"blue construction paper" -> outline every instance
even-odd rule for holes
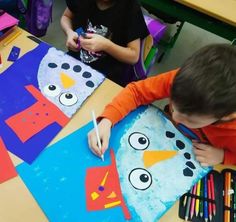
[[[45,43],[41,43],[34,49],[23,56],[19,59],[0,75],[0,135],[7,149],[20,158],[28,163],[32,163],[39,154],[50,142],[68,121],[73,114],[80,108],[82,104],[87,98],[104,80],[104,76],[96,71],[87,66],[63,52],[56,49]],[[37,134],[33,134],[26,139],[26,141],[22,140],[16,132],[6,121],[36,104],[40,104],[45,97],[47,101],[48,112],[38,113],[25,112],[26,118],[16,124],[22,124],[28,121],[29,115],[40,115],[39,121],[47,117],[56,112],[57,119],[52,122],[48,121]],[[27,85],[33,87],[41,96],[39,100],[26,89]],[[31,122],[23,129],[27,132],[32,132],[30,124],[38,124],[38,122]],[[66,120],[59,124],[61,119],[61,115]],[[63,86],[63,80],[65,83]]]
[[[15,61],[18,59],[20,52],[20,48],[16,46],[13,46],[7,60],[10,61],[14,62]]]
[[[132,112],[112,129],[110,144],[115,153],[117,167],[122,193],[132,217],[131,222],[155,222],[174,204],[176,200],[209,171],[209,168],[202,168],[195,159],[191,147],[191,141],[181,134],[165,116],[161,111],[151,106],[147,107],[141,107]],[[77,221],[90,222],[98,221],[101,222],[126,221],[120,206],[104,210],[96,211],[86,211],[85,184],[86,169],[93,167],[109,166],[111,160],[109,150],[105,154],[105,162],[93,155],[88,147],[87,140],[87,134],[93,126],[91,122],[45,150],[35,162],[31,165],[23,163],[17,167],[17,171],[25,183],[48,218],[50,222],[60,222],[64,221],[73,222]],[[155,164],[147,169],[144,165],[142,156],[144,152],[149,150],[153,150],[157,151],[166,150],[178,150],[177,155],[170,159]],[[149,173],[140,175],[150,175],[145,182],[139,181],[139,174],[133,174],[137,168]],[[184,172],[188,172],[188,176],[184,176]]]

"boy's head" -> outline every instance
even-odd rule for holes
[[[171,91],[171,98],[173,105],[173,118],[177,121],[182,123],[191,128],[197,128],[209,125],[219,120],[230,120],[233,115],[236,114],[236,47],[231,45],[221,44],[213,44],[205,47],[199,50],[190,57],[185,62],[178,72],[173,82],[173,85]]]

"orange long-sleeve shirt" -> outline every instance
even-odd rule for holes
[[[146,105],[160,99],[169,98],[173,80],[178,70],[174,70],[169,72],[165,73],[140,81],[131,83],[125,88],[115,97],[111,103],[106,106],[103,112],[100,117],[104,117],[110,119],[113,125],[114,125],[124,117],[131,111],[135,109],[141,105]],[[210,125],[199,129],[192,129],[200,138],[206,137],[212,146],[222,149],[224,149],[224,164],[236,164],[236,120],[233,121],[215,124]]]

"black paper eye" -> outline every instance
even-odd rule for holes
[[[176,140],[176,146],[181,150],[185,148],[185,144],[180,140]]]
[[[166,131],[166,137],[170,138],[174,138],[175,136],[176,135],[172,132],[168,131]]]
[[[128,139],[130,146],[137,150],[143,150],[147,149],[150,143],[149,139],[144,134],[137,132],[135,132],[130,135]]]
[[[84,71],[86,72],[83,72],[82,76],[85,78],[90,78],[92,76],[90,72]]]
[[[59,99],[60,103],[66,106],[71,106],[77,103],[78,99],[76,95],[73,93],[63,93],[60,97]]]
[[[44,93],[49,96],[51,97],[55,97],[60,94],[61,90],[60,87],[54,84],[48,84],[50,85],[46,85],[43,89]]]
[[[87,81],[86,83],[86,87],[87,86],[91,88],[95,87],[94,86],[94,83],[91,81]]]
[[[49,63],[48,66],[50,68],[56,68],[57,66],[57,64],[53,63]]]
[[[76,65],[73,67],[73,71],[78,73],[78,71],[79,73],[82,69],[80,65]]]
[[[141,168],[136,168],[131,171],[129,175],[129,180],[132,186],[136,189],[141,190],[145,190],[149,188],[151,186],[152,182],[152,177],[150,173],[146,170]]]
[[[70,67],[71,66],[67,63],[63,63],[61,66],[62,69],[68,70]]]

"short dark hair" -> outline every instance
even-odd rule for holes
[[[186,114],[205,115],[210,115],[219,118],[230,114],[236,112],[236,47],[228,44],[214,44],[203,47],[186,60],[175,76],[171,91],[171,98],[179,112]]]

